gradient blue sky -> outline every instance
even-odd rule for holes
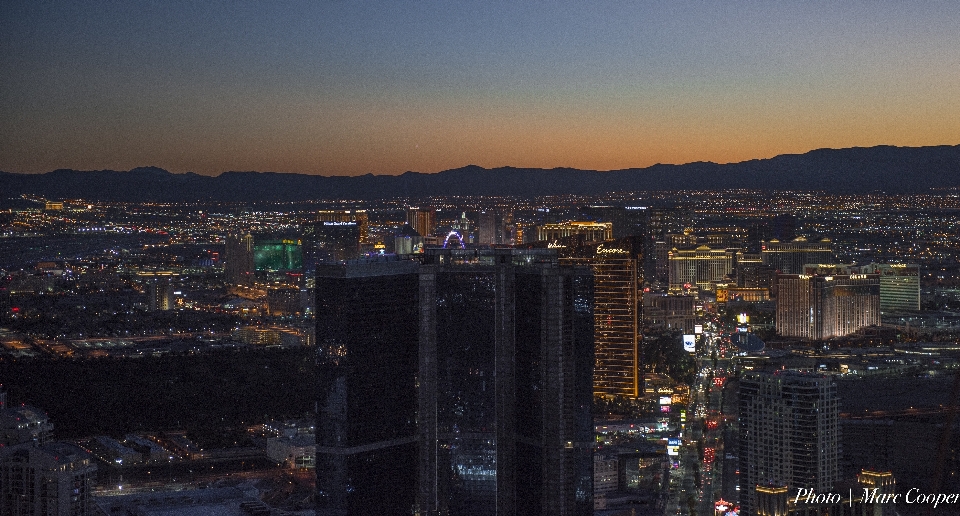
[[[955,1],[785,2],[455,2],[447,1],[175,2],[57,2],[4,0],[0,10],[0,171],[43,172],[58,168],[123,169],[144,165],[209,174],[230,170],[284,171],[329,175],[394,174],[410,170],[432,172],[468,164],[609,169],[695,161],[731,162],[827,147],[959,144],[960,132],[960,8]]]

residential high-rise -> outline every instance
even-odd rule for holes
[[[148,306],[151,311],[165,311],[174,309],[175,304],[173,292],[174,288],[170,277],[161,276],[150,279],[147,284]]]
[[[53,424],[45,412],[35,407],[28,405],[17,406],[0,408],[0,447],[9,446],[25,443],[38,443],[43,444],[53,436]],[[5,392],[1,395],[5,401]]]
[[[317,443],[317,509],[320,516],[379,514],[410,514],[416,502],[417,422],[417,403],[419,320],[419,278],[417,262],[397,260],[371,259],[340,264],[320,264],[316,277],[316,315],[320,390],[318,402]]]
[[[496,250],[426,249],[419,262],[383,258],[317,268],[317,326],[321,383],[318,428],[318,514],[520,515],[590,514],[592,510],[592,456],[593,278],[588,268],[558,265],[555,252],[544,250]]]
[[[97,513],[93,504],[93,489],[96,467],[88,454],[73,444],[57,442],[42,444],[29,443],[0,448],[0,515],[7,516],[85,516]]]
[[[784,274],[777,277],[776,331],[782,336],[820,340],[852,334],[861,328],[880,324],[880,282],[878,274],[862,274],[853,272],[849,267],[821,265],[807,268],[806,274]]]
[[[839,429],[839,398],[835,382],[831,376],[789,371],[763,372],[752,371],[742,374],[739,383],[739,475],[741,515],[754,516],[758,513],[757,494],[758,486],[779,485],[792,489],[811,488],[818,492],[827,492],[839,479],[840,438]]]

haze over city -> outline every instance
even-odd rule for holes
[[[824,148],[883,145],[914,146],[956,144],[960,126],[960,47],[956,34],[960,13],[952,2],[656,3],[553,3],[548,7],[529,2],[383,2],[207,3],[175,2],[14,2],[0,5],[0,171],[35,173],[61,168],[126,170],[146,165],[213,175],[233,169],[333,175],[396,174],[408,171],[433,172],[463,166],[569,167],[604,170],[698,161],[733,162]]]

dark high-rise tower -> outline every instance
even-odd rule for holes
[[[642,237],[647,233],[648,218],[647,207],[590,206],[583,209],[584,214],[594,218],[599,222],[609,222],[613,223],[612,238],[617,239],[634,236]]]
[[[839,478],[839,400],[834,379],[824,375],[786,371],[766,372],[750,372],[744,373],[739,382],[739,472],[741,514],[752,516],[759,514],[757,488],[772,483],[790,488],[810,488],[819,493],[828,491]]]
[[[592,278],[589,268],[559,266],[553,251],[500,249],[491,251],[427,250],[420,275],[420,477],[419,504],[423,514],[520,515],[589,514],[592,510],[592,380],[593,345]]]
[[[318,402],[317,455],[318,516],[334,516],[371,514],[410,515],[416,500],[417,425],[418,311],[419,311],[417,262],[393,260],[319,265],[316,276],[318,361],[320,390]]]
[[[311,269],[321,262],[335,262],[356,259],[360,254],[361,230],[358,222],[346,221],[323,221],[304,225],[303,253],[304,265]]]
[[[593,279],[588,267],[558,266],[555,252],[544,250],[493,250],[427,249],[420,262],[369,262],[319,266],[317,278],[321,386],[318,431],[319,514],[521,515],[592,514],[592,453]]]
[[[802,274],[804,265],[808,264],[829,263],[833,262],[832,242],[828,239],[823,239],[818,242],[810,242],[804,237],[798,237],[788,242],[783,242],[776,240],[762,242],[761,255],[763,264],[771,266],[775,270],[783,274]]]
[[[239,285],[252,285],[254,278],[254,240],[252,234],[248,234],[241,236],[229,236],[226,238],[225,255],[225,279],[228,284]]]

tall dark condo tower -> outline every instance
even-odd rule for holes
[[[317,434],[317,468],[318,516],[336,516],[368,514],[409,515],[416,502],[417,423],[418,311],[418,265],[415,261],[390,261],[319,265],[316,276],[319,389]]]
[[[825,375],[787,371],[764,372],[752,371],[741,376],[739,387],[739,472],[741,514],[748,516],[774,514],[759,509],[758,492],[771,485],[784,486],[790,489],[807,488],[819,493],[828,492],[839,479],[840,435],[839,418],[839,400],[835,379]]]
[[[592,458],[593,276],[587,267],[558,265],[555,252],[544,250],[487,250],[429,249],[419,262],[362,262],[319,267],[317,280],[321,386],[318,431],[319,514],[521,515],[592,514]],[[355,438],[365,432],[376,433],[363,441]]]

